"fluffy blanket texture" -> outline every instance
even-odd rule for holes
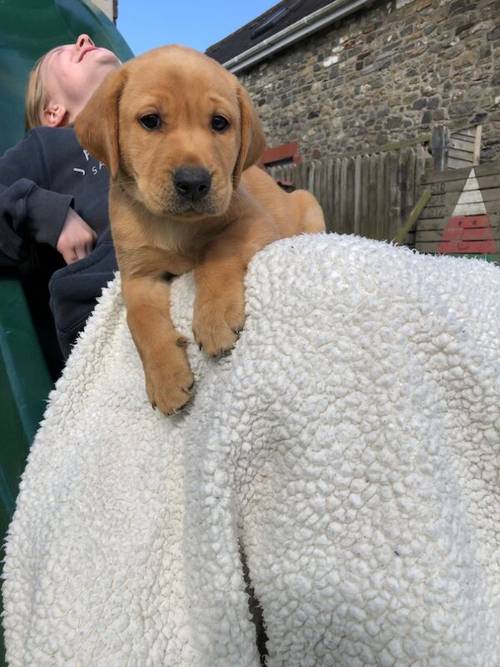
[[[255,257],[247,279],[247,324],[232,354],[210,361],[191,343],[188,352],[198,382],[191,408],[169,418],[151,409],[144,392],[142,369],[126,325],[118,278],[105,292],[52,395],[29,458],[8,539],[4,578],[6,643],[10,666],[157,667],[257,667],[259,659],[241,564],[241,544],[267,631],[269,667],[425,665],[494,667],[500,665],[500,269],[481,261],[418,256],[405,249],[354,237],[321,235],[281,240]],[[189,274],[174,282],[171,301],[175,323],[190,340],[194,284]]]

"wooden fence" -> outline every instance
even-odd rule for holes
[[[492,162],[464,169],[449,169],[439,173],[427,173],[422,182],[423,190],[430,192],[430,198],[416,224],[416,241],[415,246],[419,251],[435,253],[482,254],[495,255],[500,252],[500,162]]]
[[[446,126],[441,125],[433,128],[431,138],[432,154],[436,171],[442,171],[445,169],[458,169],[480,164],[480,159],[481,147],[482,125],[471,126],[458,129],[452,130]]]
[[[352,233],[376,239],[393,239],[398,229],[410,213],[419,197],[421,180],[431,159],[427,149],[420,144],[394,151],[317,161],[295,165],[272,166],[268,169],[275,179],[293,183],[294,187],[306,189],[315,194],[323,208],[329,231],[340,233]],[[408,237],[406,242],[412,245],[414,234]]]

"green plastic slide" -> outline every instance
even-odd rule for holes
[[[52,383],[51,376],[40,345],[39,334],[34,327],[23,288],[15,272],[1,271],[0,276],[0,519],[1,557],[3,563],[3,544],[8,525],[14,511],[19,482],[30,446],[43,414]],[[123,62],[134,56],[111,21],[92,3],[79,0],[1,0],[0,5],[0,154],[23,137],[24,93],[28,74],[36,60],[54,46],[74,42],[79,34],[87,33],[97,45],[112,49]],[[0,665],[6,665],[3,641],[0,647]]]

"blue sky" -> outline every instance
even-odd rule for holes
[[[219,0],[215,2],[208,0],[150,0],[146,2],[139,0],[118,0],[118,16],[117,27],[136,56],[151,48],[174,42],[190,46],[202,51],[258,16],[278,2],[278,0]]]

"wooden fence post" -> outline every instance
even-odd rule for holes
[[[446,126],[437,126],[433,128],[431,142],[432,155],[434,163],[434,169],[437,171],[442,171],[446,168],[448,160],[449,130]]]

